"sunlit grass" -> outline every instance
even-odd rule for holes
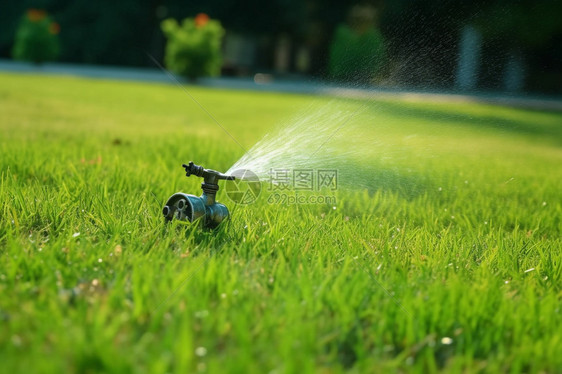
[[[176,86],[0,74],[0,361],[4,370],[16,372],[73,371],[176,373],[197,372],[381,372],[385,371],[516,372],[556,372],[562,367],[561,298],[562,168],[561,115],[473,104],[370,103],[353,124],[361,133],[361,147],[379,143],[380,152],[351,158],[373,181],[367,190],[339,188],[336,205],[268,205],[266,187],[257,204],[236,207],[219,192],[220,199],[231,208],[232,219],[213,233],[180,224],[165,225],[160,212],[165,199],[176,191],[199,193],[199,180],[184,177],[180,164],[190,160],[218,170],[226,170],[245,152]],[[331,105],[331,98],[218,90],[190,87],[190,91],[247,150],[270,130],[313,102]]]

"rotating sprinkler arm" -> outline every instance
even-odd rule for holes
[[[209,184],[217,184],[218,180],[235,180],[235,177],[233,176],[226,175],[217,171],[209,169],[205,169],[201,166],[196,165],[192,162],[189,162],[189,164],[184,164],[182,165],[186,172],[187,177],[193,175],[204,178],[204,183]]]

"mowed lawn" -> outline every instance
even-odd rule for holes
[[[257,373],[498,372],[560,372],[562,368],[562,114],[498,107],[473,103],[421,103],[341,100],[346,106],[365,106],[354,120],[363,141],[355,146],[381,149],[362,158],[336,135],[333,140],[369,181],[367,187],[342,185],[336,192],[337,204],[292,205],[268,204],[266,187],[256,204],[236,206],[219,191],[219,199],[231,208],[232,219],[212,233],[192,225],[164,224],[161,209],[168,196],[178,191],[199,194],[200,179],[186,178],[180,164],[190,161],[224,172],[269,131],[314,104],[332,105],[333,99],[310,96],[186,88],[223,126],[216,125],[178,86],[1,73],[0,78],[0,365],[3,372]]]

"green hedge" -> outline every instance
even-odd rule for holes
[[[12,54],[15,59],[28,61],[36,63],[40,63],[57,59],[60,51],[60,46],[58,36],[60,27],[50,19],[45,11],[36,9],[30,9],[22,18],[16,32]]]
[[[364,82],[370,81],[374,78],[381,68],[385,59],[385,53],[384,40],[380,32],[374,28],[372,28],[361,34],[345,25],[340,25],[337,29],[331,47],[330,52],[329,71],[332,78],[339,80],[346,80]]]
[[[224,30],[219,21],[210,19],[204,14],[200,14],[193,18],[188,18],[184,19],[181,25],[174,19],[168,19],[162,22],[162,29],[167,39],[165,51],[165,61],[166,67],[172,71],[188,78],[193,79],[204,76],[215,76],[219,75],[222,62],[221,46]]]

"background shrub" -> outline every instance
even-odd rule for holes
[[[172,71],[188,78],[193,79],[204,76],[215,76],[219,75],[222,62],[221,47],[224,30],[219,21],[210,19],[206,14],[199,14],[194,18],[188,18],[184,19],[181,25],[174,19],[168,19],[163,21],[161,27],[167,39],[165,51],[165,61],[166,67]]]
[[[384,63],[385,55],[384,41],[381,33],[377,29],[372,28],[362,33],[358,33],[347,25],[340,25],[337,29],[330,50],[329,71],[332,78],[339,80],[349,80],[359,82],[367,82],[373,79]]]
[[[13,56],[15,59],[29,61],[36,63],[40,63],[57,59],[60,51],[60,46],[58,37],[59,29],[59,25],[51,20],[44,10],[30,9],[22,18],[16,32],[13,50]]]

